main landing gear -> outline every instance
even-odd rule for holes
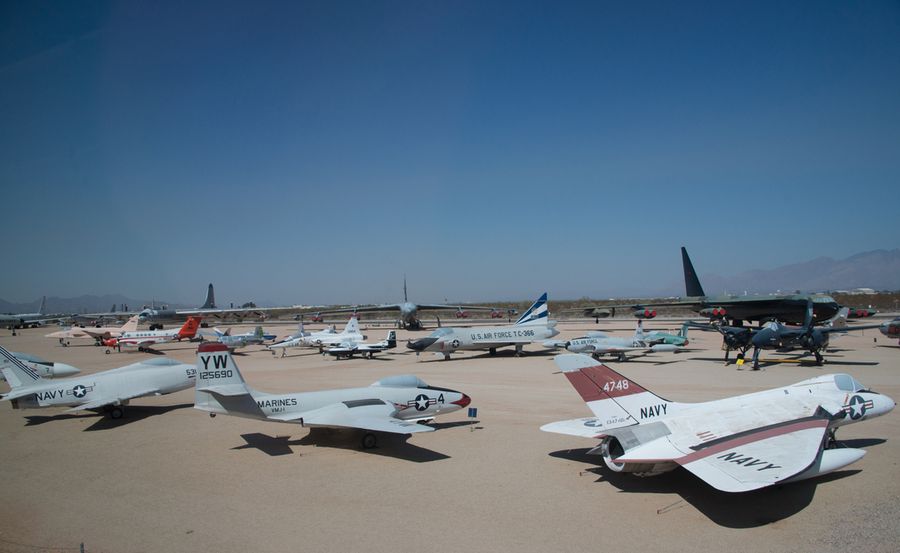
[[[363,435],[361,444],[364,449],[371,449],[376,447],[377,443],[377,439],[376,435],[370,432],[367,432]]]

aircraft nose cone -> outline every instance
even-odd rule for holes
[[[54,363],[53,368],[53,375],[56,377],[61,377],[70,376],[80,373],[79,369],[67,364],[61,363]]]
[[[462,396],[459,400],[451,402],[456,405],[457,405],[461,408],[463,408],[467,406],[471,403],[471,399],[468,395],[464,394],[462,394]]]
[[[407,342],[407,348],[411,349],[415,351],[423,351],[429,346],[436,342],[436,338],[431,338],[427,337],[416,340]]]

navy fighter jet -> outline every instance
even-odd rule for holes
[[[727,492],[744,492],[778,484],[812,478],[841,468],[858,460],[867,452],[863,449],[838,447],[835,438],[836,428],[886,414],[895,408],[895,403],[890,397],[870,391],[848,374],[821,375],[789,386],[701,403],[679,403],[665,400],[623,375],[585,355],[568,354],[555,357],[556,363],[593,413],[593,417],[549,423],[540,428],[545,431],[601,440],[600,444],[588,453],[600,455],[609,470],[644,476],[658,475],[682,466],[715,489]]]

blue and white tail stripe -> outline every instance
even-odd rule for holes
[[[13,365],[12,370],[21,381],[21,385],[23,385],[29,380],[38,381],[42,379],[35,370],[23,363],[0,345],[0,366],[6,365],[8,363]],[[10,385],[12,386],[13,382],[9,381]]]
[[[545,292],[540,297],[517,321],[516,325],[543,323],[547,322],[549,314],[547,304],[547,293]]]

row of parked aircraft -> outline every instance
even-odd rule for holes
[[[788,386],[746,395],[695,404],[668,401],[590,357],[579,354],[558,355],[554,361],[595,416],[543,425],[542,430],[601,441],[590,453],[599,455],[610,470],[645,476],[661,474],[681,466],[721,492],[743,492],[777,484],[807,479],[840,469],[860,459],[866,450],[837,447],[835,433],[839,427],[886,414],[897,405],[891,398],[867,389],[848,374],[824,375]],[[156,358],[85,376],[47,380],[33,363],[0,348],[0,370],[12,389],[2,397],[16,409],[69,405],[71,411],[86,410],[105,411],[113,418],[121,418],[128,402],[139,397],[167,394],[194,386],[194,407],[214,417],[221,414],[312,427],[355,429],[363,431],[362,446],[375,447],[378,433],[409,434],[436,430],[425,422],[470,405],[471,397],[459,391],[431,386],[411,374],[384,378],[367,387],[291,393],[264,393],[247,385],[226,343],[204,343],[199,346],[196,364],[185,364],[165,358]]]

